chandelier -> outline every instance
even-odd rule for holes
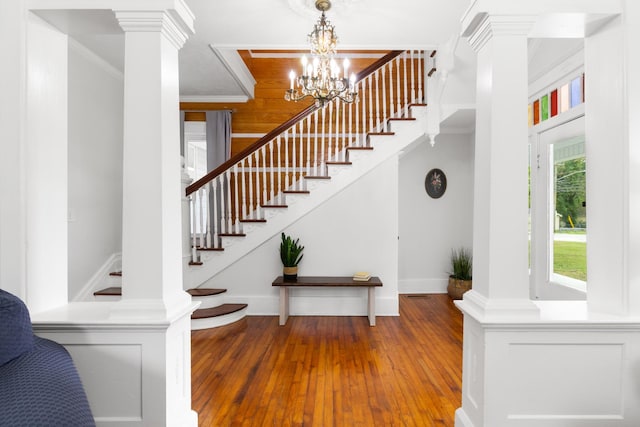
[[[308,97],[314,98],[317,106],[322,106],[336,97],[347,103],[351,103],[357,100],[357,93],[355,89],[355,73],[348,78],[349,59],[345,58],[341,69],[334,57],[338,39],[333,25],[326,19],[325,12],[331,8],[330,0],[316,0],[315,7],[322,13],[312,32],[308,35],[308,41],[310,45],[311,61],[304,55],[301,60],[302,66],[302,74],[298,77],[292,69],[289,74],[291,87],[285,92],[285,101],[298,101]]]

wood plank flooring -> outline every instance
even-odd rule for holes
[[[199,426],[454,426],[454,410],[461,405],[462,316],[446,295],[400,295],[400,317],[377,317],[377,326],[371,328],[366,317],[291,317],[286,326],[278,326],[278,316],[250,316],[234,324],[214,329],[192,332],[192,408],[199,413]]]

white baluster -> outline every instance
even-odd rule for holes
[[[375,121],[376,125],[375,126],[376,132],[380,132],[381,130],[382,123],[380,115],[380,108],[379,101],[380,103],[379,74],[379,70],[376,70],[374,74],[375,80]]]
[[[210,192],[207,184],[202,188],[205,189],[205,206],[204,210],[206,214],[206,218],[205,222],[206,226],[206,243],[205,248],[212,248],[211,224],[212,220],[209,207],[210,197]]]
[[[341,161],[346,161],[346,145],[347,147],[348,143],[346,140],[347,136],[346,129],[346,117],[347,105],[351,106],[349,105],[351,104],[346,104],[342,103],[341,113],[342,123],[342,134],[341,157]]]
[[[270,200],[274,200],[275,198],[274,174],[273,151],[274,139],[268,142],[269,150],[269,160],[270,182]]]
[[[303,181],[302,177],[304,174],[304,118],[299,123],[299,141],[298,154],[299,158],[298,165],[298,181],[297,185],[299,190],[302,190]]]
[[[212,206],[210,210],[211,214],[210,222],[212,223],[213,227],[213,241],[214,243],[212,247],[219,247],[219,216],[217,198],[217,188],[219,176],[215,178],[215,179],[209,182],[210,189],[211,193]]]
[[[281,137],[282,136],[278,135],[276,140],[276,144],[278,157],[277,167],[278,169],[277,173],[278,179],[278,186],[280,197],[280,204],[284,204],[284,197],[285,197],[283,192],[284,190],[283,186],[282,167],[281,168],[282,163],[281,142]]]
[[[228,170],[223,174],[225,175],[226,191],[225,195],[227,200],[227,229],[231,233],[233,233],[232,201],[231,184],[231,178],[230,174],[232,173]]]
[[[321,127],[322,125],[321,134],[321,150],[320,155],[321,153],[320,169],[318,173],[324,173],[325,167],[325,130],[326,108],[322,108],[322,112]]]
[[[348,141],[347,146],[352,146],[353,142],[353,132],[352,134],[353,126],[353,121],[352,123],[353,115],[353,103],[349,104],[348,132]],[[345,148],[345,161],[347,160],[346,155],[347,157],[347,152]],[[357,113],[357,107],[356,109],[356,115]]]
[[[261,195],[259,181],[259,164],[258,151],[254,151],[250,156],[252,160],[252,164],[255,164],[255,168],[252,169],[252,177],[251,182],[255,181],[254,186],[255,184],[255,210],[257,218],[263,218],[263,214],[260,199]],[[252,191],[252,198],[254,193]]]
[[[253,153],[247,157],[248,163],[248,169],[249,191],[249,211],[252,219],[257,219],[256,214],[259,213],[256,206],[254,206],[253,178],[254,177],[253,168]]]
[[[203,187],[198,190],[199,208],[199,217],[200,221],[199,236],[198,243],[199,247],[205,247],[204,236],[205,225],[204,222],[204,212],[203,193],[207,190]]]
[[[365,103],[361,101],[360,103],[355,105],[355,134],[357,139],[355,144],[353,145],[358,146],[359,146],[363,145],[361,141],[360,134],[360,117],[359,113],[360,111],[359,104]],[[360,92],[358,96],[362,101],[362,96],[363,86],[359,81],[358,85],[360,86],[359,91]]]
[[[219,176],[219,177],[220,207],[219,215],[220,217],[220,232],[227,234],[231,233],[231,230],[227,226],[227,220],[226,215],[227,211],[226,207],[225,186],[225,181],[224,174]]]
[[[267,177],[266,151],[266,146],[262,146],[261,148],[262,158],[261,166],[263,171],[262,175],[263,177],[262,182],[262,186],[263,204],[267,204],[268,200]]]
[[[401,102],[401,92],[400,85],[401,79],[400,60],[400,56],[396,57],[396,95],[397,109],[396,107],[397,116],[400,117],[402,113]]]
[[[285,157],[285,177],[284,175],[285,183],[285,189],[289,190],[289,149],[288,145],[289,145],[288,131],[284,131]]]
[[[314,175],[318,175],[319,167],[320,154],[318,151],[318,116],[319,114],[317,109],[314,113]]]
[[[333,107],[334,103],[332,102],[328,104],[329,116],[328,124],[327,151],[327,161],[331,161],[332,151],[332,142],[333,134],[332,136],[333,114]],[[326,173],[326,169],[323,168],[323,171],[325,175]]]
[[[246,159],[243,159],[241,163],[242,185],[242,218],[240,219],[244,219],[249,218],[249,214],[247,210],[246,193],[246,182],[245,167],[245,163]]]
[[[292,174],[291,181],[292,189],[295,190],[297,185],[296,168],[297,167],[296,160],[297,160],[296,155],[297,150],[296,149],[296,125],[294,124],[291,129],[292,133],[291,138],[292,153],[291,151],[292,169]]]
[[[386,86],[386,66],[383,66],[381,71],[382,75],[382,87],[381,92],[382,90],[382,105],[383,113],[382,111],[383,120],[382,127],[383,131],[389,131],[386,129],[388,121],[387,112]]]
[[[307,144],[306,149],[307,153],[306,160],[306,175],[310,175],[311,173],[311,154],[312,156],[311,147],[311,115],[308,115],[305,120],[306,120],[307,132]],[[305,187],[304,189],[306,189],[306,181],[303,180]]]
[[[422,80],[424,72],[424,53],[426,52],[422,51],[418,51],[418,69],[417,73],[418,77],[418,103],[424,103],[423,91],[423,87]]]
[[[415,77],[414,76],[415,72],[414,67],[415,69],[414,50],[410,50],[410,54],[411,74],[411,104],[414,104],[416,100]]]
[[[236,234],[241,232],[240,228],[241,222],[240,223],[241,215],[239,208],[239,200],[240,190],[238,186],[238,164],[236,163],[233,167],[234,185],[233,190],[233,195],[235,211],[235,219],[234,217],[235,230]]]
[[[189,196],[191,212],[191,225],[190,229],[192,240],[192,247],[191,252],[192,262],[197,262],[198,260],[197,252],[196,231],[196,198],[197,192],[193,193]]]
[[[393,89],[394,91],[393,72],[393,61],[391,61],[387,64],[389,69],[388,75],[389,73],[389,109],[390,109],[389,113],[389,117],[394,117],[394,94]]]
[[[334,152],[333,157],[335,161],[339,161],[339,157],[340,139],[339,141],[340,135],[340,119],[342,108],[342,104],[340,100],[336,98],[335,109],[335,116],[336,120],[335,125],[335,139]]]
[[[408,83],[407,62],[407,52],[404,52],[402,56],[403,56],[404,67],[403,72],[404,88],[404,117],[408,117]]]
[[[373,120],[374,116],[374,111],[372,97],[373,92],[372,87],[372,82],[373,78],[370,74],[367,78],[369,89],[368,94],[369,92],[369,124],[368,131],[366,132],[370,133],[374,132]]]

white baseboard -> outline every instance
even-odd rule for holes
[[[458,408],[455,412],[455,421],[454,423],[455,427],[474,427],[474,426],[470,419],[466,414],[463,408]]]
[[[106,286],[107,279],[110,273],[121,269],[122,259],[121,253],[115,253],[110,256],[82,288],[71,300],[72,302],[87,301],[94,301],[93,292]]]
[[[419,279],[400,279],[398,282],[398,289],[400,294],[425,293],[439,294],[447,292],[448,279],[442,279],[438,278],[434,279],[424,278]]]

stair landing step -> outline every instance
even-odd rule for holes
[[[226,289],[206,288],[193,288],[186,291],[192,296],[198,297],[218,295],[223,293],[227,291]]]
[[[217,295],[223,293],[227,291],[226,289],[206,288],[194,288],[186,291],[192,296],[208,296]],[[95,296],[122,296],[122,287],[109,287],[95,292],[94,293]]]
[[[242,310],[247,307],[247,304],[223,304],[216,307],[211,308],[199,309],[192,314],[191,319],[201,319],[206,318],[217,317],[233,313]]]
[[[93,296],[121,296],[122,294],[122,287],[110,287],[94,292]]]

